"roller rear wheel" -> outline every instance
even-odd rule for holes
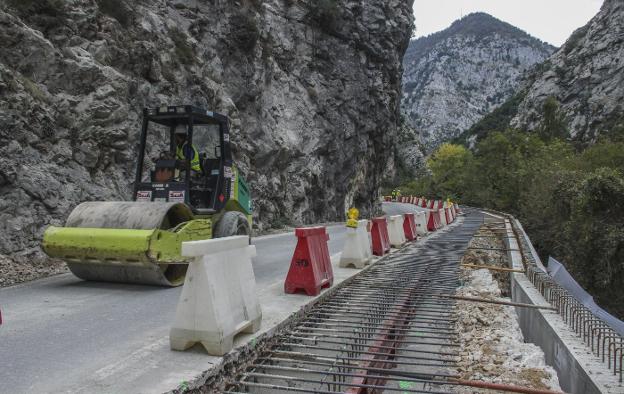
[[[245,235],[250,236],[251,232],[248,219],[243,213],[236,211],[229,211],[224,213],[220,220],[217,223],[212,234],[214,238],[219,238],[238,235]]]

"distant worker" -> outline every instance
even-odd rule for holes
[[[186,160],[190,160],[190,165],[192,170],[196,172],[200,172],[201,170],[199,154],[195,146],[187,144],[187,135],[186,126],[181,125],[176,128],[174,134],[176,146],[176,154],[175,152],[176,159],[182,162],[181,168],[186,168]]]

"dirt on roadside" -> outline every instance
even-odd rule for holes
[[[62,273],[69,272],[65,263],[60,260],[52,259],[45,257],[36,255],[15,257],[15,258],[0,254],[0,287],[5,287],[29,281]]]

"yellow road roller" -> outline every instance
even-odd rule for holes
[[[87,280],[171,286],[178,286],[184,282],[188,261],[181,254],[181,242],[237,235],[251,235],[251,201],[248,186],[231,159],[229,119],[224,115],[188,105],[144,109],[133,191],[133,201],[84,202],[76,207],[67,219],[64,227],[48,226],[43,237],[42,248],[50,257],[63,259],[75,276]]]

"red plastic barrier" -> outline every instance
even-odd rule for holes
[[[284,286],[284,291],[289,294],[303,290],[308,296],[315,296],[319,294],[322,288],[330,287],[333,283],[333,272],[327,243],[329,236],[326,232],[325,227],[313,227],[309,228],[299,228],[295,229],[295,235],[299,238],[291,261],[290,268]]]
[[[427,214],[427,230],[430,232],[436,231],[437,228],[435,222],[435,216],[433,211],[428,211]]]
[[[427,206],[428,209],[434,209],[434,205],[435,201],[433,200],[429,200]]]
[[[434,231],[442,227],[441,218],[441,210],[430,210],[429,213],[429,217],[428,221],[427,226],[428,231]]]
[[[449,208],[444,208],[444,212],[446,219],[446,223],[449,224],[453,222],[453,218]]]
[[[417,232],[414,213],[405,213],[404,216],[403,228],[406,239],[410,241],[416,240],[417,236]]]
[[[385,217],[372,218],[372,226],[371,230],[373,254],[378,256],[382,256],[390,250],[390,244],[387,226],[387,222]]]
[[[427,200],[423,198],[421,203],[421,207],[426,208],[427,206]]]

